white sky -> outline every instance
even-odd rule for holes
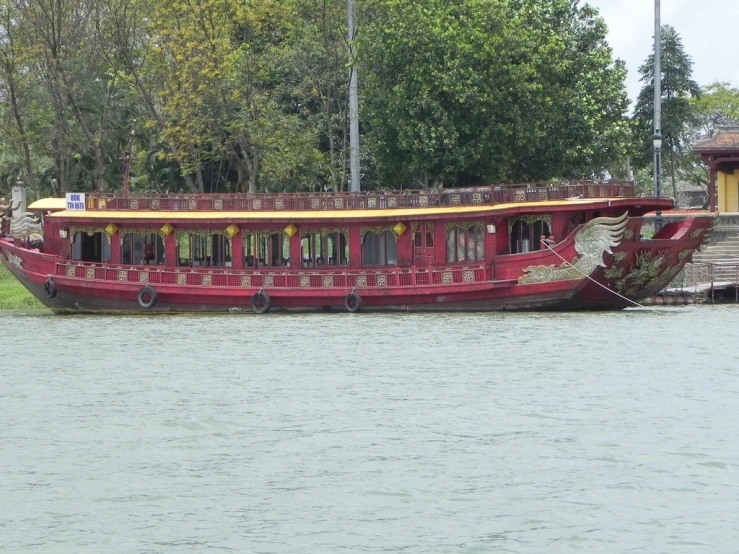
[[[701,87],[717,81],[729,81],[735,86],[739,86],[739,39],[736,30],[739,19],[739,0],[661,0],[661,23],[673,26],[681,37],[685,50],[693,59],[693,78]],[[581,0],[581,5],[586,3],[598,8],[608,27],[608,41],[613,49],[615,57],[624,60],[628,69],[627,86],[629,97],[634,101],[642,85],[639,81],[638,68],[653,50],[655,0]]]

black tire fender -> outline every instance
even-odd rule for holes
[[[344,298],[344,306],[347,311],[351,313],[356,313],[361,309],[362,305],[362,300],[360,296],[355,292],[353,291]]]
[[[271,301],[269,295],[261,289],[251,297],[250,302],[250,308],[254,314],[262,314],[267,313],[270,309],[271,305]]]
[[[157,293],[153,287],[146,285],[139,292],[137,296],[137,300],[140,306],[144,309],[150,309],[154,307],[157,303],[158,297]]]
[[[47,298],[52,299],[56,297],[57,293],[57,288],[51,276],[48,276],[44,284],[43,291],[44,289],[44,294]]]

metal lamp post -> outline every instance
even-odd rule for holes
[[[661,132],[661,34],[660,11],[660,0],[655,0],[654,65],[654,131],[653,135],[654,157],[654,174],[655,194],[658,199],[661,195],[661,150],[663,139]],[[657,210],[655,222],[655,232],[661,228],[661,210]]]

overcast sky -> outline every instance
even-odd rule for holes
[[[684,48],[694,61],[693,77],[701,87],[716,81],[729,81],[735,86],[739,86],[739,40],[736,29],[739,18],[739,0],[661,0],[661,25],[669,24],[674,27],[682,39]],[[609,29],[608,40],[614,52],[614,56],[625,61],[628,69],[627,86],[629,97],[634,101],[642,85],[639,81],[638,68],[652,51],[654,31],[654,0],[581,0],[581,4],[587,3],[598,8]]]

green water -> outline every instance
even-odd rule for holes
[[[739,542],[739,347],[739,308],[724,306],[592,314],[386,315],[83,317],[58,317],[39,312],[0,312],[5,354],[0,370],[0,551],[14,553],[258,552],[295,554],[346,552],[473,553],[629,552],[634,553],[735,553]]]

